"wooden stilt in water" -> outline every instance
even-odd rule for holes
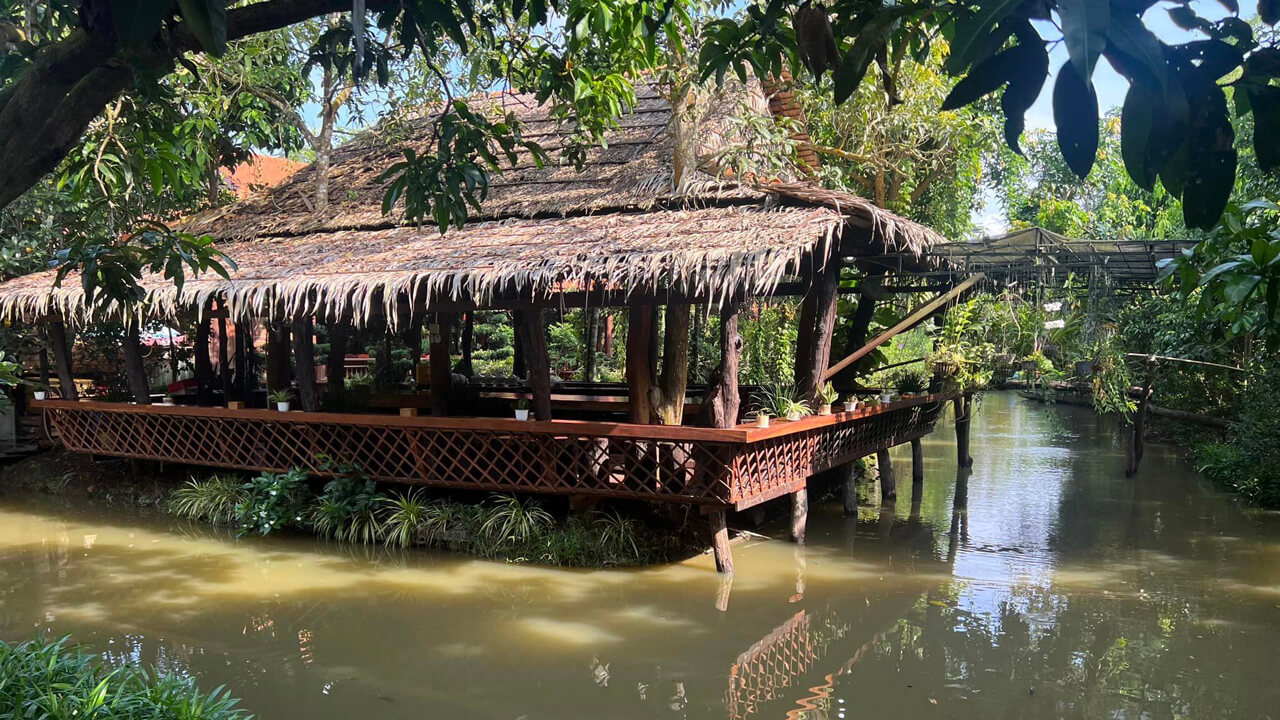
[[[953,399],[953,408],[955,412],[955,422],[957,441],[958,466],[962,468],[972,467],[973,460],[969,452],[970,444],[970,430],[972,410],[972,393],[966,393]]]
[[[923,481],[924,477],[922,442],[920,438],[915,438],[910,441],[912,452],[912,476],[913,488],[921,485]]]
[[[726,510],[716,510],[709,515],[709,522],[712,539],[712,544],[717,571],[722,573],[733,574],[733,561],[726,519]]]
[[[71,349],[73,341],[64,323],[60,321],[49,321],[46,327],[48,337],[54,353],[55,364],[60,386],[60,392],[63,399],[74,400],[78,399],[78,394],[75,383],[72,366],[72,354]]]
[[[802,544],[806,541],[807,519],[809,509],[807,488],[801,488],[791,494],[792,506],[790,537],[793,542]]]
[[[853,461],[844,464],[837,469],[839,481],[841,486],[844,515],[849,516],[856,516],[858,510],[857,487],[857,461]]]
[[[896,500],[896,487],[889,448],[877,450],[877,460],[881,500],[882,504]]]

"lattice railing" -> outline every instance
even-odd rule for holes
[[[381,481],[470,489],[567,494],[595,494],[673,502],[743,506],[786,490],[814,473],[931,431],[941,402],[922,399],[864,412],[809,418],[768,429],[747,428],[717,429],[571,421],[526,422],[491,418],[443,418],[307,413],[61,401],[38,401],[69,450],[110,456],[259,471],[283,471],[297,466],[324,475],[321,458],[358,463],[373,477]]]

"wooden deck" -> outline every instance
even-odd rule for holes
[[[495,418],[413,417],[292,412],[49,400],[32,403],[46,414],[68,449],[81,453],[255,471],[283,471],[296,466],[323,476],[322,457],[359,464],[377,480],[449,488],[576,495],[599,495],[743,509],[804,487],[807,477],[881,449],[931,433],[945,399],[935,395],[902,400],[887,406],[773,424],[769,429],[745,425],[727,429],[558,420],[537,422]]]

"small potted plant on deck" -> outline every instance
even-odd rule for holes
[[[292,391],[287,388],[283,388],[268,393],[268,401],[274,404],[279,412],[289,412],[292,398]]]
[[[527,421],[529,418],[531,404],[528,398],[521,397],[515,401],[514,406],[515,419],[522,421]]]
[[[923,392],[925,388],[925,384],[924,380],[921,376],[914,373],[904,373],[899,380],[898,385],[898,390],[902,398],[908,398],[913,397],[917,394]]]
[[[761,409],[756,411],[755,415],[756,421],[756,426],[759,428],[768,428],[770,424],[770,412],[766,409]]]
[[[47,388],[40,387],[39,389],[33,389],[33,399],[37,401],[41,401],[45,400],[48,396],[48,392]]]
[[[818,415],[832,415],[833,405],[838,398],[838,394],[835,390],[831,382],[827,382],[818,392],[819,404]]]
[[[788,398],[782,408],[785,412],[783,414],[788,421],[796,421],[804,417],[812,414],[812,410],[808,404],[801,400],[794,398]]]
[[[845,398],[843,406],[845,412],[855,412],[861,408],[862,402],[857,398],[851,395]]]

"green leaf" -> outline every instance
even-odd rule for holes
[[[976,12],[972,17],[958,23],[955,35],[950,47],[952,59],[948,59],[948,66],[957,72],[969,66],[974,62],[992,30],[1002,19],[1014,11],[1021,4],[1022,0],[984,0]]]
[[[1231,124],[1224,90],[1204,74],[1196,73],[1189,76],[1187,84],[1189,101],[1193,110],[1186,143],[1187,153],[1187,176],[1182,195],[1184,222],[1190,227],[1207,230],[1216,225],[1229,199],[1236,175],[1237,155],[1234,145],[1234,131]]]
[[[1013,78],[1018,71],[1021,59],[1018,45],[983,60],[976,66],[959,82],[955,85],[942,104],[941,110],[951,110],[966,106],[994,91]]]
[[[115,25],[117,37],[121,47],[132,50],[137,50],[144,47],[155,38],[165,18],[172,12],[173,4],[172,0],[111,0],[111,10]]]
[[[1267,171],[1280,167],[1280,87],[1267,85],[1259,87],[1238,88],[1234,91],[1237,96],[1244,95],[1247,99],[1253,113],[1254,123],[1253,141],[1256,158],[1261,169]]]
[[[1149,143],[1152,139],[1153,130],[1157,130],[1155,123],[1155,98],[1151,91],[1139,84],[1135,83],[1130,85],[1124,101],[1121,118],[1121,152],[1125,167],[1130,177],[1141,188],[1148,191],[1153,190],[1158,170],[1149,163]]]
[[[1053,110],[1058,143],[1068,167],[1081,179],[1087,177],[1096,158],[1099,134],[1098,105],[1095,89],[1080,76],[1072,61],[1068,59],[1059,70],[1053,93]]]
[[[188,28],[201,44],[205,51],[216,57],[222,57],[225,53],[227,45],[226,30],[226,0],[177,0],[178,6]]]
[[[1132,82],[1144,82],[1153,87],[1164,87],[1168,73],[1168,66],[1164,52],[1164,45],[1143,23],[1139,16],[1125,13],[1112,15],[1107,33],[1107,46],[1104,53],[1118,72]]]
[[[1019,41],[1015,49],[1018,54],[1015,73],[1010,79],[1001,99],[1001,107],[1005,116],[1004,131],[1006,142],[1011,149],[1020,154],[1019,139],[1025,126],[1025,114],[1039,95],[1048,76],[1049,60],[1046,47],[1027,19],[1020,19],[1015,30]]]
[[[1110,6],[1108,0],[1059,0],[1058,8],[1062,23],[1062,30],[1067,47],[1070,60],[1086,79],[1091,78],[1098,58],[1106,43],[1110,25]]]
[[[834,73],[834,100],[836,104],[841,104],[853,94],[861,83],[877,50],[876,44],[872,36],[865,32],[856,38],[853,45],[846,54],[841,65]]]

